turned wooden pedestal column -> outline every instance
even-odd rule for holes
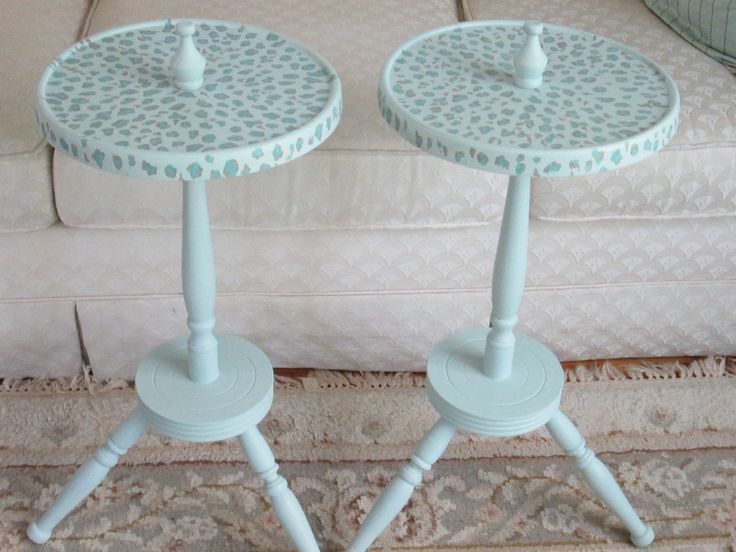
[[[138,406],[113,432],[105,444],[79,469],[39,519],[28,526],[28,537],[39,544],[48,541],[55,526],[100,483],[119,458],[150,428],[174,438],[197,442],[237,438],[251,467],[261,479],[279,521],[299,551],[315,552],[319,549],[304,512],[281,474],[270,448],[257,427],[273,402],[273,369],[266,355],[255,344],[234,336],[215,334],[216,275],[207,205],[208,180],[252,174],[290,161],[317,147],[332,133],[341,115],[341,84],[330,64],[317,54],[284,36],[236,23],[219,21],[173,22],[169,20],[149,22],[112,30],[84,40],[61,55],[46,71],[39,86],[37,109],[38,122],[48,141],[58,150],[101,169],[136,177],[181,180],[183,188],[182,258],[182,284],[190,335],[173,339],[154,349],[140,364],[135,378]],[[242,78],[232,76],[248,71],[247,90]],[[211,53],[206,60],[198,49]]]
[[[403,508],[424,474],[439,459],[458,429],[494,437],[519,436],[545,426],[559,446],[574,460],[597,497],[619,517],[636,546],[647,546],[654,538],[652,527],[642,522],[605,465],[597,459],[571,421],[559,409],[564,380],[563,371],[555,355],[541,342],[515,331],[525,282],[532,178],[581,175],[619,168],[651,155],[672,138],[677,126],[680,99],[672,79],[661,69],[636,52],[604,38],[565,27],[509,21],[481,21],[436,29],[409,41],[388,57],[379,85],[379,106],[385,120],[402,136],[428,153],[475,169],[510,175],[493,274],[491,328],[472,328],[452,335],[435,347],[427,363],[427,396],[440,417],[419,444],[407,465],[401,468],[379,497],[347,550],[353,552],[365,551]]]

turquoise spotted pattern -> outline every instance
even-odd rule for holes
[[[391,55],[384,67],[378,94],[379,107],[385,120],[406,139],[418,147],[450,161],[475,168],[504,174],[547,177],[577,175],[613,170],[640,160],[662,148],[674,135],[678,126],[679,97],[675,84],[666,72],[634,50],[608,39],[578,30],[545,24],[540,43],[549,60],[540,88],[527,90],[517,87],[513,80],[513,57],[524,41],[523,21],[481,21],[441,28],[412,39]]]
[[[133,176],[166,179],[214,179],[258,172],[289,161],[318,146],[332,133],[339,121],[342,105],[340,81],[334,69],[321,56],[294,41],[273,32],[232,22],[196,20],[195,45],[207,60],[203,87],[191,93],[175,87],[169,65],[179,43],[174,20],[141,23],[92,36],[74,45],[49,66],[39,84],[36,112],[39,126],[49,142],[59,150],[92,166]]]

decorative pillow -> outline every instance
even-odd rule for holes
[[[736,0],[644,0],[646,5],[660,18],[683,38],[705,53],[721,62],[736,66]]]

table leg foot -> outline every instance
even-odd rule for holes
[[[28,526],[27,535],[32,541],[38,544],[43,544],[48,540],[55,526],[63,519],[85,498],[97,487],[113,466],[117,464],[119,457],[124,454],[143,434],[147,430],[148,425],[140,408],[136,408],[112,433],[105,444],[91,457],[81,465],[53,503],[40,518]]]
[[[546,426],[553,438],[568,456],[572,457],[582,472],[585,480],[601,501],[605,503],[621,520],[630,533],[632,543],[639,547],[644,547],[650,544],[654,538],[654,533],[650,526],[643,523],[604,463],[598,459],[590,448],[588,448],[583,438],[575,426],[559,409],[551,418]]]
[[[377,500],[354,538],[345,552],[362,552],[369,548],[374,541],[400,512],[408,501],[416,487],[421,483],[423,472],[428,471],[439,458],[448,446],[456,430],[455,426],[440,418],[423,438],[411,458],[410,463],[401,468],[382,493]]]
[[[286,479],[278,474],[279,467],[269,446],[255,425],[237,437],[249,463],[258,476],[265,483],[265,490],[269,497],[277,517],[299,552],[319,552],[319,548],[304,512],[293,492],[289,488]]]
[[[631,542],[636,546],[640,548],[646,547],[652,543],[655,537],[655,534],[652,528],[647,524],[645,524],[645,529],[644,533],[636,535],[632,533],[630,536]]]
[[[51,533],[50,531],[42,531],[34,521],[28,527],[26,532],[29,539],[33,542],[37,544],[44,544],[49,540]]]

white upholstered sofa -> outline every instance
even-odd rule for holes
[[[264,174],[215,182],[208,188],[218,275],[217,330],[247,336],[264,348],[276,366],[374,370],[421,370],[431,346],[452,330],[489,320],[491,271],[505,189],[505,179],[447,164],[418,151],[395,135],[381,120],[374,100],[378,75],[385,56],[407,38],[429,28],[459,21],[455,0],[158,0],[0,0],[3,16],[0,97],[0,377],[72,376],[88,363],[97,377],[132,377],[138,360],[159,341],[186,331],[179,277],[180,187],[175,183],[121,178],[86,167],[45,147],[35,129],[32,104],[36,81],[47,62],[81,35],[140,20],[170,17],[235,19],[291,35],[327,56],[341,75],[345,98],[344,120],[325,146],[298,161]],[[551,346],[563,359],[736,353],[736,77],[673,33],[638,0],[466,0],[464,9],[474,18],[539,19],[594,31],[632,45],[670,69],[682,95],[682,121],[677,139],[655,157],[620,172],[593,177],[534,182],[527,290],[519,326]]]

